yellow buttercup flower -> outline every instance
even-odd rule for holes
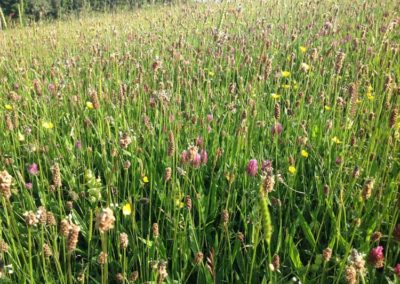
[[[333,142],[337,144],[338,144],[342,143],[338,137],[334,136],[332,139]]]
[[[181,208],[182,208],[186,205],[178,198],[177,199],[176,197],[175,202],[176,207]]]
[[[367,98],[372,101],[373,99],[374,101],[374,95],[373,97],[372,93],[367,93]]]
[[[25,137],[22,133],[18,132],[18,139],[21,143],[22,142],[25,140]]]
[[[10,111],[13,110],[13,106],[9,104],[6,104],[5,107],[5,109]]]
[[[50,129],[54,128],[54,124],[51,122],[43,122],[42,125],[45,129]]]
[[[325,106],[325,108],[324,106],[325,110],[330,111],[332,108],[329,106]]]
[[[296,168],[293,166],[289,166],[288,170],[291,174],[295,174],[296,172]]]
[[[127,203],[123,206],[122,211],[123,215],[127,216],[130,215],[131,215],[132,209],[130,203]]]
[[[212,71],[209,71],[208,74],[211,78],[212,77],[216,74]]]
[[[300,46],[299,48],[302,53],[305,53],[307,51],[307,47],[303,46]]]
[[[148,177],[146,176],[145,175],[142,179],[142,180],[144,183],[148,183],[149,181]]]
[[[91,109],[93,109],[94,108],[93,103],[88,101],[87,103],[86,101],[86,108]]]
[[[305,158],[308,158],[309,154],[306,150],[301,150],[301,156]]]
[[[281,73],[282,77],[286,77],[285,78],[290,76],[291,74],[291,72],[287,71],[282,71]]]
[[[271,96],[272,98],[276,100],[280,98],[280,95],[276,93],[272,93]]]

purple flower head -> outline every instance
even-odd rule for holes
[[[189,151],[186,150],[182,151],[181,156],[181,162],[183,163],[187,163],[189,161],[189,157],[188,152]]]
[[[209,134],[212,130],[212,129],[209,125],[207,129],[207,130]]]
[[[258,169],[258,163],[256,159],[251,159],[248,163],[246,170],[249,176],[253,176],[253,177],[257,175]]]
[[[340,156],[336,158],[335,163],[338,165],[342,164],[343,161],[342,156],[341,158]]]
[[[201,162],[204,164],[206,164],[208,161],[208,155],[207,151],[203,150],[201,150],[200,154],[201,158]]]
[[[36,163],[32,163],[32,164],[28,166],[28,173],[32,175],[37,175],[39,172],[38,165]]]
[[[373,248],[371,250],[369,256],[369,260],[372,265],[374,265],[375,268],[382,268],[384,265],[384,255],[383,250],[385,249],[381,246],[377,246],[379,247]]]
[[[31,190],[33,188],[33,184],[30,182],[29,182],[25,184],[26,189]]]
[[[202,161],[201,156],[199,153],[197,153],[194,158],[192,162],[193,167],[196,168],[200,167]]]
[[[195,142],[196,146],[201,147],[203,146],[204,142],[202,137],[200,136],[197,137]]]
[[[208,122],[212,122],[213,120],[213,114],[208,114],[207,117]]]
[[[80,140],[77,140],[75,144],[75,147],[80,150],[82,148],[82,144]]]
[[[394,269],[394,271],[398,278],[399,277],[400,279],[400,263],[396,265]]]
[[[280,125],[282,124],[278,122],[276,123],[271,127],[271,131],[272,135],[278,134],[278,135],[282,133],[283,129],[282,125]]]

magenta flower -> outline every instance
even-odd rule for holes
[[[188,152],[189,151],[186,150],[182,151],[181,156],[181,162],[183,163],[187,163],[189,161],[189,157]]]
[[[199,153],[197,153],[194,158],[192,162],[193,167],[196,168],[200,167],[202,161],[201,156]]]
[[[249,176],[253,176],[253,177],[257,175],[258,169],[258,163],[256,159],[251,159],[248,163],[246,170]]]
[[[31,190],[33,188],[33,184],[30,182],[29,182],[25,184],[26,189]]]
[[[201,162],[204,164],[206,164],[208,161],[208,155],[207,151],[203,150],[201,150],[200,154],[201,158]]]
[[[197,137],[195,142],[196,146],[202,147],[204,143],[203,138],[200,136]]]
[[[399,277],[400,279],[400,263],[399,263],[395,266],[394,271],[398,278]]]
[[[79,140],[77,141],[76,142],[75,147],[80,150],[82,148],[82,144],[80,140]]]
[[[207,117],[208,122],[212,122],[213,120],[213,114],[208,114]]]
[[[282,125],[280,125],[282,124],[278,122],[276,123],[271,127],[271,131],[272,135],[278,134],[278,135],[282,133],[283,129]]]
[[[38,165],[36,163],[32,163],[32,164],[28,166],[28,173],[32,175],[37,175],[39,172]]]
[[[377,246],[379,247],[373,248],[371,250],[369,256],[369,260],[372,265],[376,268],[382,268],[384,265],[384,255],[383,250],[385,249],[381,246]]]

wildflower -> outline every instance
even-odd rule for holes
[[[73,252],[76,248],[76,246],[78,243],[78,239],[80,230],[79,226],[75,225],[76,224],[71,224],[70,231],[67,241],[67,248],[69,253]]]
[[[198,152],[194,157],[192,161],[192,164],[194,168],[196,168],[200,167],[202,161],[201,156]]]
[[[213,120],[213,114],[207,114],[207,118],[208,122],[212,122]]]
[[[328,247],[329,248],[324,249],[323,252],[323,258],[325,262],[329,262],[330,258],[331,260],[332,253],[332,249]]]
[[[182,152],[180,156],[181,158],[181,162],[183,163],[187,163],[189,160],[189,154],[187,150],[186,150],[182,151]]]
[[[18,132],[18,141],[22,142],[25,141],[25,137],[22,133]]]
[[[372,101],[373,99],[374,101],[374,97],[371,93],[367,93],[367,96],[368,100]]]
[[[42,127],[46,129],[52,129],[54,128],[54,124],[51,122],[46,121],[42,123]]]
[[[208,74],[210,77],[214,77],[215,73],[213,71],[209,71]]]
[[[6,170],[0,172],[0,190],[2,195],[7,199],[8,199],[11,197],[11,193],[12,177]]]
[[[299,48],[301,52],[301,53],[305,53],[307,51],[307,47],[303,46],[300,46]]]
[[[301,156],[305,158],[308,158],[309,154],[306,150],[301,150]]]
[[[26,225],[29,227],[35,226],[37,225],[39,221],[35,213],[31,211],[28,211],[24,213]]]
[[[202,164],[206,164],[208,161],[208,155],[207,151],[203,150],[201,150],[200,154],[201,158],[201,162]]]
[[[147,176],[143,176],[142,180],[144,183],[148,183],[149,181],[148,177]]]
[[[246,170],[249,176],[253,176],[253,177],[257,175],[258,169],[258,163],[256,159],[251,159],[248,163]]]
[[[350,265],[346,267],[345,272],[345,276],[347,284],[356,284],[357,282],[357,272],[355,268],[352,266]]]
[[[12,111],[13,110],[13,106],[9,104],[6,104],[5,107],[6,110]]]
[[[286,78],[290,76],[291,74],[291,72],[287,71],[282,71],[281,74],[282,77]]]
[[[32,163],[32,164],[28,166],[28,173],[32,175],[37,175],[39,172],[38,165],[36,163]]]
[[[341,144],[342,143],[338,137],[334,136],[332,139],[332,143],[333,142],[337,144]]]
[[[128,235],[125,233],[121,233],[119,237],[119,239],[120,247],[124,249],[127,249],[129,242]]]
[[[132,211],[130,203],[127,203],[123,206],[122,211],[123,215],[128,216],[129,214],[130,216]]]
[[[103,251],[99,254],[98,259],[98,263],[101,265],[103,265],[107,263],[108,255],[106,252]]]
[[[400,263],[396,265],[394,269],[394,271],[398,278],[399,277],[400,279]]]
[[[285,89],[289,89],[290,88],[290,84],[285,84],[281,86]]]
[[[88,101],[87,103],[86,101],[86,108],[89,109],[93,109],[94,107],[92,102]]]
[[[25,184],[25,188],[29,190],[31,190],[33,188],[33,184],[30,182],[29,182]]]
[[[283,129],[282,124],[278,122],[276,123],[271,127],[271,131],[272,135],[278,134],[278,135],[282,133]]]
[[[384,265],[384,258],[383,247],[381,246],[377,246],[379,247],[373,248],[371,250],[369,256],[369,262],[376,268],[382,268]]]
[[[291,174],[295,174],[297,170],[296,169],[294,166],[289,166],[288,170]]]
[[[331,107],[326,105],[324,108],[326,109],[324,110],[330,111],[332,108]]]
[[[276,93],[272,93],[271,96],[274,100],[278,100],[280,97],[280,95]]]
[[[96,228],[98,228],[100,232],[101,233],[102,233],[106,232],[114,227],[115,218],[113,212],[110,208],[104,208],[97,214],[96,219]]]

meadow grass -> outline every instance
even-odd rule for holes
[[[400,86],[400,16],[397,11],[398,1],[248,1],[149,7],[135,11],[93,16],[0,31],[0,104],[3,120],[0,126],[0,184],[1,196],[0,231],[1,283],[365,283],[398,283],[400,275],[400,185],[400,122],[398,118]]]

